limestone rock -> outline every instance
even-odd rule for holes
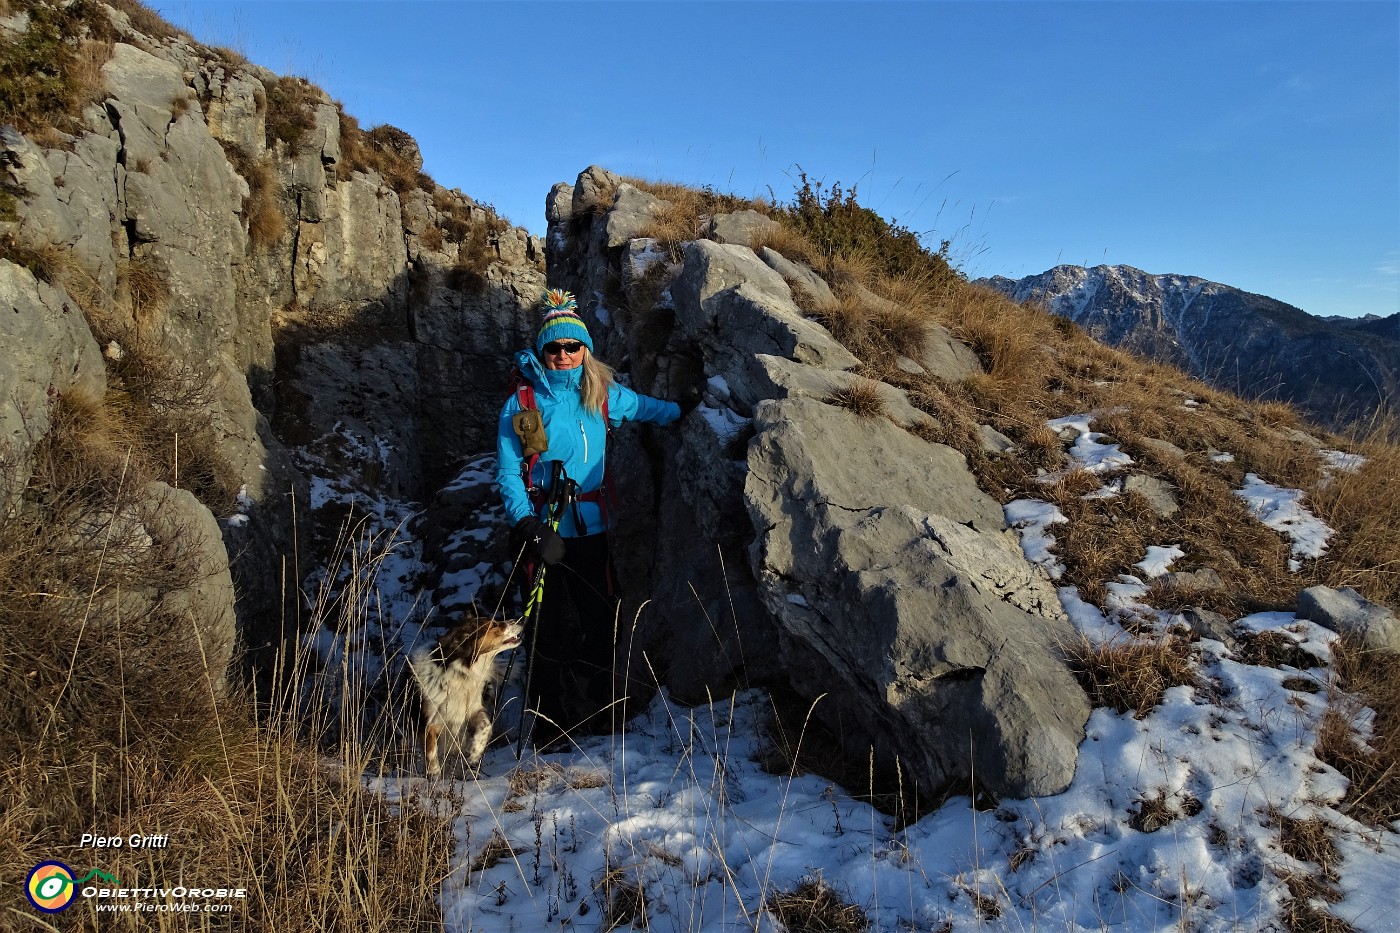
[[[981,446],[985,452],[995,455],[1005,453],[1015,448],[1015,442],[1005,435],[988,425],[978,424],[978,433]]]
[[[676,305],[676,337],[708,347],[717,360],[716,368],[742,370],[747,359],[760,352],[836,369],[854,369],[860,362],[816,323],[805,318],[792,301],[785,281],[745,248],[702,240],[685,244],[683,268],[670,290]]]
[[[573,197],[574,187],[565,182],[561,182],[554,185],[546,198],[545,213],[547,223],[552,224],[567,222],[573,215]]]
[[[665,202],[627,183],[618,185],[613,208],[607,214],[604,224],[606,246],[610,249],[623,245],[636,236],[652,221]]]
[[[777,222],[755,210],[751,209],[732,213],[718,214],[711,218],[708,227],[709,237],[719,243],[751,247],[754,242],[778,228]]]
[[[186,619],[197,638],[208,667],[207,673],[217,690],[222,688],[237,638],[234,607],[235,591],[219,526],[213,515],[188,491],[153,481],[139,492],[137,510],[154,546],[164,548],[174,564],[186,570],[192,582],[184,588],[150,595],[160,600],[162,608]]]
[[[599,166],[593,165],[579,175],[573,190],[571,215],[576,216],[592,211],[605,212],[611,207],[616,193],[622,182],[617,175]]]
[[[1336,589],[1324,586],[1314,586],[1300,591],[1296,610],[1297,615],[1344,635],[1357,639],[1367,649],[1400,652],[1400,619],[1389,609],[1371,602],[1351,587]]]
[[[747,408],[753,408],[760,399],[808,398],[825,401],[861,378],[845,371],[820,368],[765,354],[754,354],[749,369],[750,378],[741,383],[742,395],[734,396]],[[906,392],[884,383],[876,382],[872,386],[878,391],[884,407],[883,416],[903,428],[932,427],[935,423],[934,419],[910,403]]]
[[[919,784],[930,789],[968,778],[971,768],[998,793],[1021,795],[1058,792],[1070,782],[1089,704],[1055,649],[1073,635],[1046,583],[1038,583],[1001,532],[1000,509],[971,482],[902,451],[892,428],[867,440],[859,419],[801,400],[766,403],[759,408],[745,496],[758,536],[751,554],[763,601],[785,632],[779,641],[785,667],[802,693],[823,694],[842,719],[855,722],[883,760],[915,761]],[[1001,579],[985,560],[994,553],[1015,572]],[[966,757],[969,722],[973,735],[990,737]],[[1057,608],[1056,616],[1033,614],[1016,605]],[[891,483],[871,484],[871,475],[890,476]]]
[[[1153,511],[1159,516],[1165,518],[1172,516],[1180,509],[1172,485],[1155,477],[1137,474],[1131,474],[1124,479],[1123,488],[1124,493],[1136,493],[1144,497]]]
[[[795,284],[809,293],[816,304],[825,305],[835,303],[835,297],[827,283],[806,264],[790,260],[774,249],[764,246],[757,253],[761,260],[786,280]]]
[[[6,260],[0,260],[0,303],[6,310],[0,317],[0,344],[6,348],[0,355],[0,483],[0,517],[7,515],[30,478],[32,447],[48,432],[53,408],[59,396],[76,389],[92,399],[101,399],[107,385],[101,354],[80,311],[66,293],[35,278],[29,271]]]

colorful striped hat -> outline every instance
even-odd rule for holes
[[[546,291],[543,300],[544,317],[535,342],[536,355],[542,355],[545,344],[557,340],[576,340],[584,344],[592,353],[593,344],[587,329],[577,312],[577,302],[572,294],[559,288]]]

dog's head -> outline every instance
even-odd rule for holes
[[[448,630],[438,641],[437,649],[444,662],[458,662],[469,665],[519,645],[523,628],[518,620],[502,620],[467,612],[451,622]]]

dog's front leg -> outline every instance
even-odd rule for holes
[[[437,777],[442,773],[438,755],[438,742],[442,727],[437,723],[431,723],[425,726],[424,737],[424,747],[426,772],[429,777]]]
[[[492,736],[492,724],[488,713],[484,710],[479,710],[470,720],[468,724],[470,735],[468,746],[468,763],[474,771],[478,766]]]

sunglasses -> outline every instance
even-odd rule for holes
[[[585,346],[580,342],[551,341],[545,344],[543,348],[544,352],[549,355],[556,355],[562,353],[573,354],[578,352]]]

